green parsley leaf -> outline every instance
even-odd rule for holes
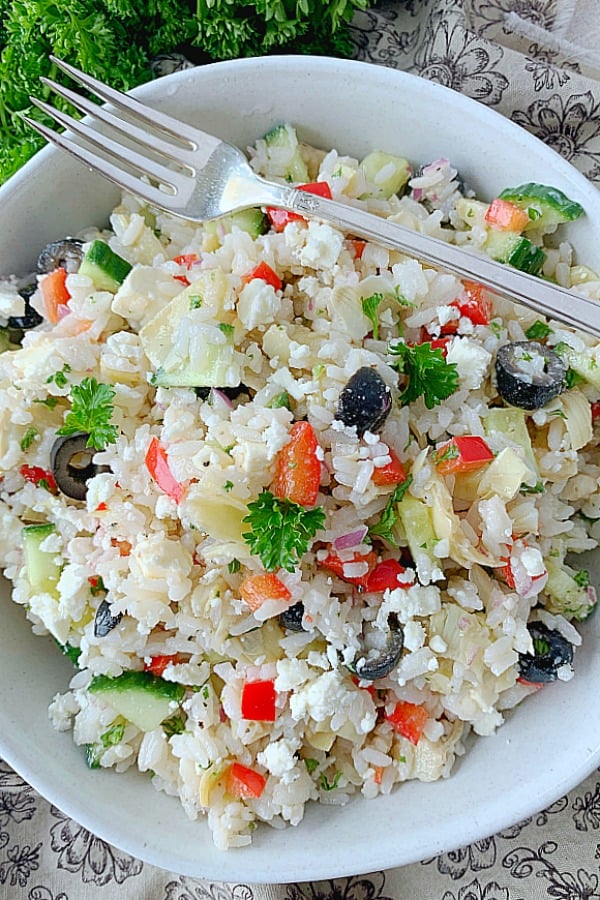
[[[304,761],[307,770],[310,775],[313,772],[318,768],[319,764],[318,760],[313,758],[305,758]]]
[[[57,435],[69,435],[81,432],[88,434],[87,446],[102,451],[109,443],[115,443],[118,432],[116,426],[109,423],[114,411],[112,400],[116,394],[111,386],[97,382],[95,378],[86,377],[79,385],[74,385],[71,390],[71,410],[67,415],[63,426],[57,430]]]
[[[308,550],[311,541],[325,523],[325,514],[322,508],[306,509],[302,506],[287,499],[278,499],[269,490],[263,490],[256,500],[248,504],[249,513],[242,521],[250,525],[251,531],[241,534],[253,554],[259,556],[266,570],[271,572],[281,567],[293,573],[302,555]]]
[[[192,310],[200,308],[203,302],[203,299],[201,295],[189,295],[189,309]]]
[[[240,571],[241,567],[241,563],[236,557],[228,563],[228,571],[230,574],[234,574]]]
[[[267,408],[277,409],[278,408],[286,408],[290,409],[290,400],[288,392],[284,391],[277,395],[267,404]]]
[[[379,340],[379,323],[377,315],[377,310],[383,299],[383,294],[379,293],[375,293],[370,296],[361,299],[362,309],[365,316],[369,319],[372,324],[373,339]]]
[[[169,738],[174,735],[183,733],[185,730],[186,721],[180,713],[178,713],[162,722],[162,728],[167,738]]]
[[[458,374],[456,364],[447,362],[441,349],[433,349],[431,343],[427,342],[411,347],[400,341],[389,345],[388,352],[398,358],[391,363],[393,368],[407,376],[408,381],[400,398],[401,405],[407,405],[422,396],[427,408],[431,409],[455,392],[458,387]]]
[[[58,397],[50,395],[44,399],[34,400],[33,402],[46,406],[48,409],[53,410],[57,405],[59,401]]]
[[[39,433],[35,427],[32,426],[28,428],[20,442],[20,447],[23,452],[26,452],[32,445]]]
[[[536,320],[533,325],[528,328],[525,333],[527,338],[531,340],[538,340],[546,338],[553,333],[553,330],[545,323],[541,320]]]
[[[233,489],[234,485],[232,481],[228,480],[224,483],[223,488],[226,492],[230,492]]]
[[[578,586],[582,588],[587,588],[590,584],[590,576],[588,570],[579,570],[573,577],[573,579]]]
[[[520,492],[526,494],[540,494],[545,492],[545,488],[543,482],[539,479],[534,486],[529,486],[524,483],[522,483],[520,488]]]
[[[582,376],[577,373],[574,369],[568,367],[564,380],[565,384],[568,389],[572,388],[584,382],[585,380]]]
[[[381,538],[387,541],[395,547],[398,546],[393,530],[399,518],[399,514],[397,510],[397,504],[400,503],[413,480],[413,476],[409,474],[405,481],[397,485],[390,497],[382,514],[378,522],[369,528],[369,535]]]
[[[45,382],[47,384],[54,382],[57,386],[61,388],[66,386],[68,382],[66,375],[71,372],[71,367],[69,364],[65,363],[61,370],[57,371],[52,375],[47,378]]]
[[[331,783],[330,783],[324,773],[321,774],[319,781],[321,788],[325,791],[331,791],[337,788],[339,781],[343,772],[337,770]]]

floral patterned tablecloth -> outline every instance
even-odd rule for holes
[[[115,897],[139,900],[542,900],[600,900],[600,771],[595,771],[581,785],[538,814],[495,835],[449,853],[397,869],[320,882],[273,885],[209,883],[154,868],[105,843],[46,802],[6,764],[0,761],[0,900],[108,900]],[[530,131],[563,155],[595,184],[600,186],[600,37],[600,3],[596,0],[385,0],[354,18],[352,30],[356,58],[409,71],[450,87],[489,105]]]

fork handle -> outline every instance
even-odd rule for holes
[[[262,182],[270,197],[267,203],[325,221],[338,228],[387,247],[405,252],[437,267],[446,269],[470,280],[476,280],[497,293],[506,295],[535,311],[600,338],[600,303],[576,294],[569,290],[490,259],[441,240],[410,229],[369,212],[306,192],[268,182]]]

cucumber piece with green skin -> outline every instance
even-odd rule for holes
[[[595,352],[596,348],[587,348],[584,352],[579,352],[575,350],[566,343],[562,342],[553,347],[556,352],[565,359],[571,369],[585,381],[600,391],[600,354]]]
[[[265,142],[270,163],[271,174],[285,178],[289,181],[303,183],[308,182],[309,176],[307,167],[301,153],[296,134],[295,129],[288,124],[283,124],[274,127],[263,136]]]
[[[254,239],[265,233],[268,229],[268,221],[266,215],[258,208],[249,208],[219,218],[205,223],[204,228],[207,233],[216,235],[232,233],[234,227],[249,234]]]
[[[554,187],[536,183],[527,183],[514,188],[508,188],[499,193],[499,198],[509,201],[527,211],[530,217],[530,223],[526,226],[526,230],[550,227],[572,221],[580,217],[584,212],[583,207],[578,203],[569,199],[562,191]]]
[[[537,275],[542,269],[546,256],[543,250],[527,238],[519,234],[512,232],[496,230],[491,230],[486,239],[485,248],[489,256],[496,261],[508,264],[519,270],[528,274]]]
[[[372,151],[360,162],[360,168],[368,182],[374,186],[376,190],[370,196],[387,199],[400,192],[406,185],[411,173],[410,163],[406,159],[381,151]]]
[[[88,688],[89,693],[102,699],[118,713],[145,733],[154,730],[166,719],[173,715],[185,694],[185,688],[181,685],[164,679],[144,671],[126,671],[116,677],[101,675],[94,676]]]
[[[195,354],[193,359],[189,357],[181,361],[175,366],[171,367],[169,357],[165,358],[164,365],[158,368],[151,379],[154,386],[171,387],[234,387],[236,384],[230,384],[232,374],[236,371],[234,367],[234,351],[233,326],[227,326],[222,323],[221,332],[225,336],[225,340],[221,342],[206,340],[203,344],[201,353]],[[206,334],[212,326],[205,326]],[[226,332],[225,328],[232,328]]]
[[[438,541],[433,522],[432,509],[421,500],[406,492],[403,498],[397,505],[397,511],[406,536],[410,552],[418,571],[425,561],[433,570],[439,570],[440,561],[434,554],[433,550]]]
[[[41,549],[41,545],[46,538],[55,532],[55,526],[51,523],[24,525],[22,532],[26,576],[33,590],[39,593],[48,593],[55,597],[58,597],[57,585],[61,571],[61,565],[57,561],[57,552],[51,552]]]
[[[117,254],[103,241],[96,239],[88,247],[79,268],[79,274],[88,276],[92,281],[96,289],[108,291],[112,293],[116,292],[132,268],[131,264]]]

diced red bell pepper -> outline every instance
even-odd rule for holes
[[[366,588],[369,578],[377,563],[377,551],[370,551],[366,554],[354,553],[350,560],[343,560],[334,553],[330,553],[321,563],[324,567],[332,571],[343,580],[361,587]],[[359,562],[367,564],[367,570],[362,576],[348,576],[344,574],[347,566],[354,564]]]
[[[367,245],[367,241],[356,239],[352,239],[350,242],[353,248],[355,258],[360,260],[362,257]]]
[[[185,275],[173,275],[173,278],[181,283],[185,286],[189,286],[191,282],[189,280]]]
[[[399,701],[392,712],[386,715],[386,719],[396,731],[416,746],[423,733],[424,728],[429,718],[427,711],[424,707],[405,701]]]
[[[248,576],[240,584],[239,591],[241,598],[245,601],[252,611],[257,610],[266,600],[287,600],[291,599],[291,593],[285,585],[277,576],[271,573]]]
[[[462,296],[453,301],[450,305],[456,307],[459,311],[461,316],[468,318],[475,325],[488,325],[490,321],[493,309],[491,298],[486,288],[477,282],[466,281],[462,283],[464,288]]]
[[[34,484],[43,486],[52,493],[58,493],[58,488],[53,473],[50,471],[38,466],[28,465],[22,465],[20,468],[20,474],[25,480]]]
[[[260,773],[235,761],[228,770],[226,782],[226,790],[229,795],[235,798],[244,799],[252,799],[259,798],[263,792],[266,784],[266,778]]]
[[[591,403],[591,411],[592,421],[594,422],[600,418],[600,401],[596,401]]]
[[[451,329],[447,331],[445,325],[442,329],[444,336],[438,338],[434,338],[429,334],[425,328],[421,329],[420,339],[419,344],[430,343],[433,350],[440,349],[445,359],[447,357],[448,345],[452,337],[456,332],[458,328],[458,322],[454,320],[448,324]],[[414,346],[414,343],[409,343],[409,346]]]
[[[155,436],[153,437],[148,448],[145,459],[146,466],[150,474],[160,489],[166,494],[178,503],[181,501],[184,491],[184,485],[176,480],[172,473],[170,468],[166,451]]]
[[[261,261],[248,273],[241,278],[242,282],[246,284],[253,280],[258,279],[262,280],[271,285],[276,290],[280,290],[283,285],[282,281],[274,270],[265,261]]]
[[[174,257],[173,260],[176,264],[184,266],[189,270],[192,266],[194,262],[196,262],[198,258],[197,254],[193,253],[187,253]]]
[[[69,312],[68,303],[71,297],[66,285],[67,271],[63,268],[58,268],[42,277],[40,281],[40,288],[44,304],[46,317],[51,324],[55,324]]]
[[[513,202],[499,198],[495,198],[491,203],[488,208],[485,215],[485,221],[492,229],[497,230],[521,233],[529,222],[529,216],[526,210],[522,209]]]
[[[445,475],[473,471],[481,467],[494,459],[494,455],[487,444],[480,436],[457,436],[440,446],[433,454],[433,460],[439,473]]]
[[[400,460],[394,450],[390,447],[389,452],[392,461],[381,467],[376,467],[373,472],[371,479],[376,486],[396,485],[406,481],[407,475]]]
[[[282,232],[290,222],[305,219],[302,215],[275,207],[267,207],[266,212],[272,228],[278,232]],[[296,185],[296,189],[324,197],[328,199],[332,199],[331,190],[327,182],[314,182],[312,183],[302,184]]]
[[[144,671],[148,672],[158,677],[162,677],[166,668],[170,664],[177,664],[183,661],[183,658],[177,653],[170,655],[158,655],[151,657],[150,662],[144,664]]]
[[[294,423],[290,432],[290,440],[277,454],[275,465],[275,475],[271,488],[274,495],[280,499],[287,499],[306,507],[312,506],[316,503],[321,477],[321,462],[318,457],[319,445],[313,428],[307,421]]]
[[[277,697],[274,680],[245,682],[242,689],[241,702],[241,714],[243,719],[274,722],[276,717],[276,701]]]
[[[367,592],[382,592],[387,589],[394,590],[401,586],[398,580],[398,576],[403,574],[405,570],[403,566],[395,559],[387,559],[378,563],[368,577],[365,588]]]
[[[352,676],[351,680],[352,680],[353,684],[361,690],[365,690],[369,693],[372,698],[375,698],[376,694],[376,690],[373,684],[370,684],[363,686],[360,685],[360,680],[358,676]]]

